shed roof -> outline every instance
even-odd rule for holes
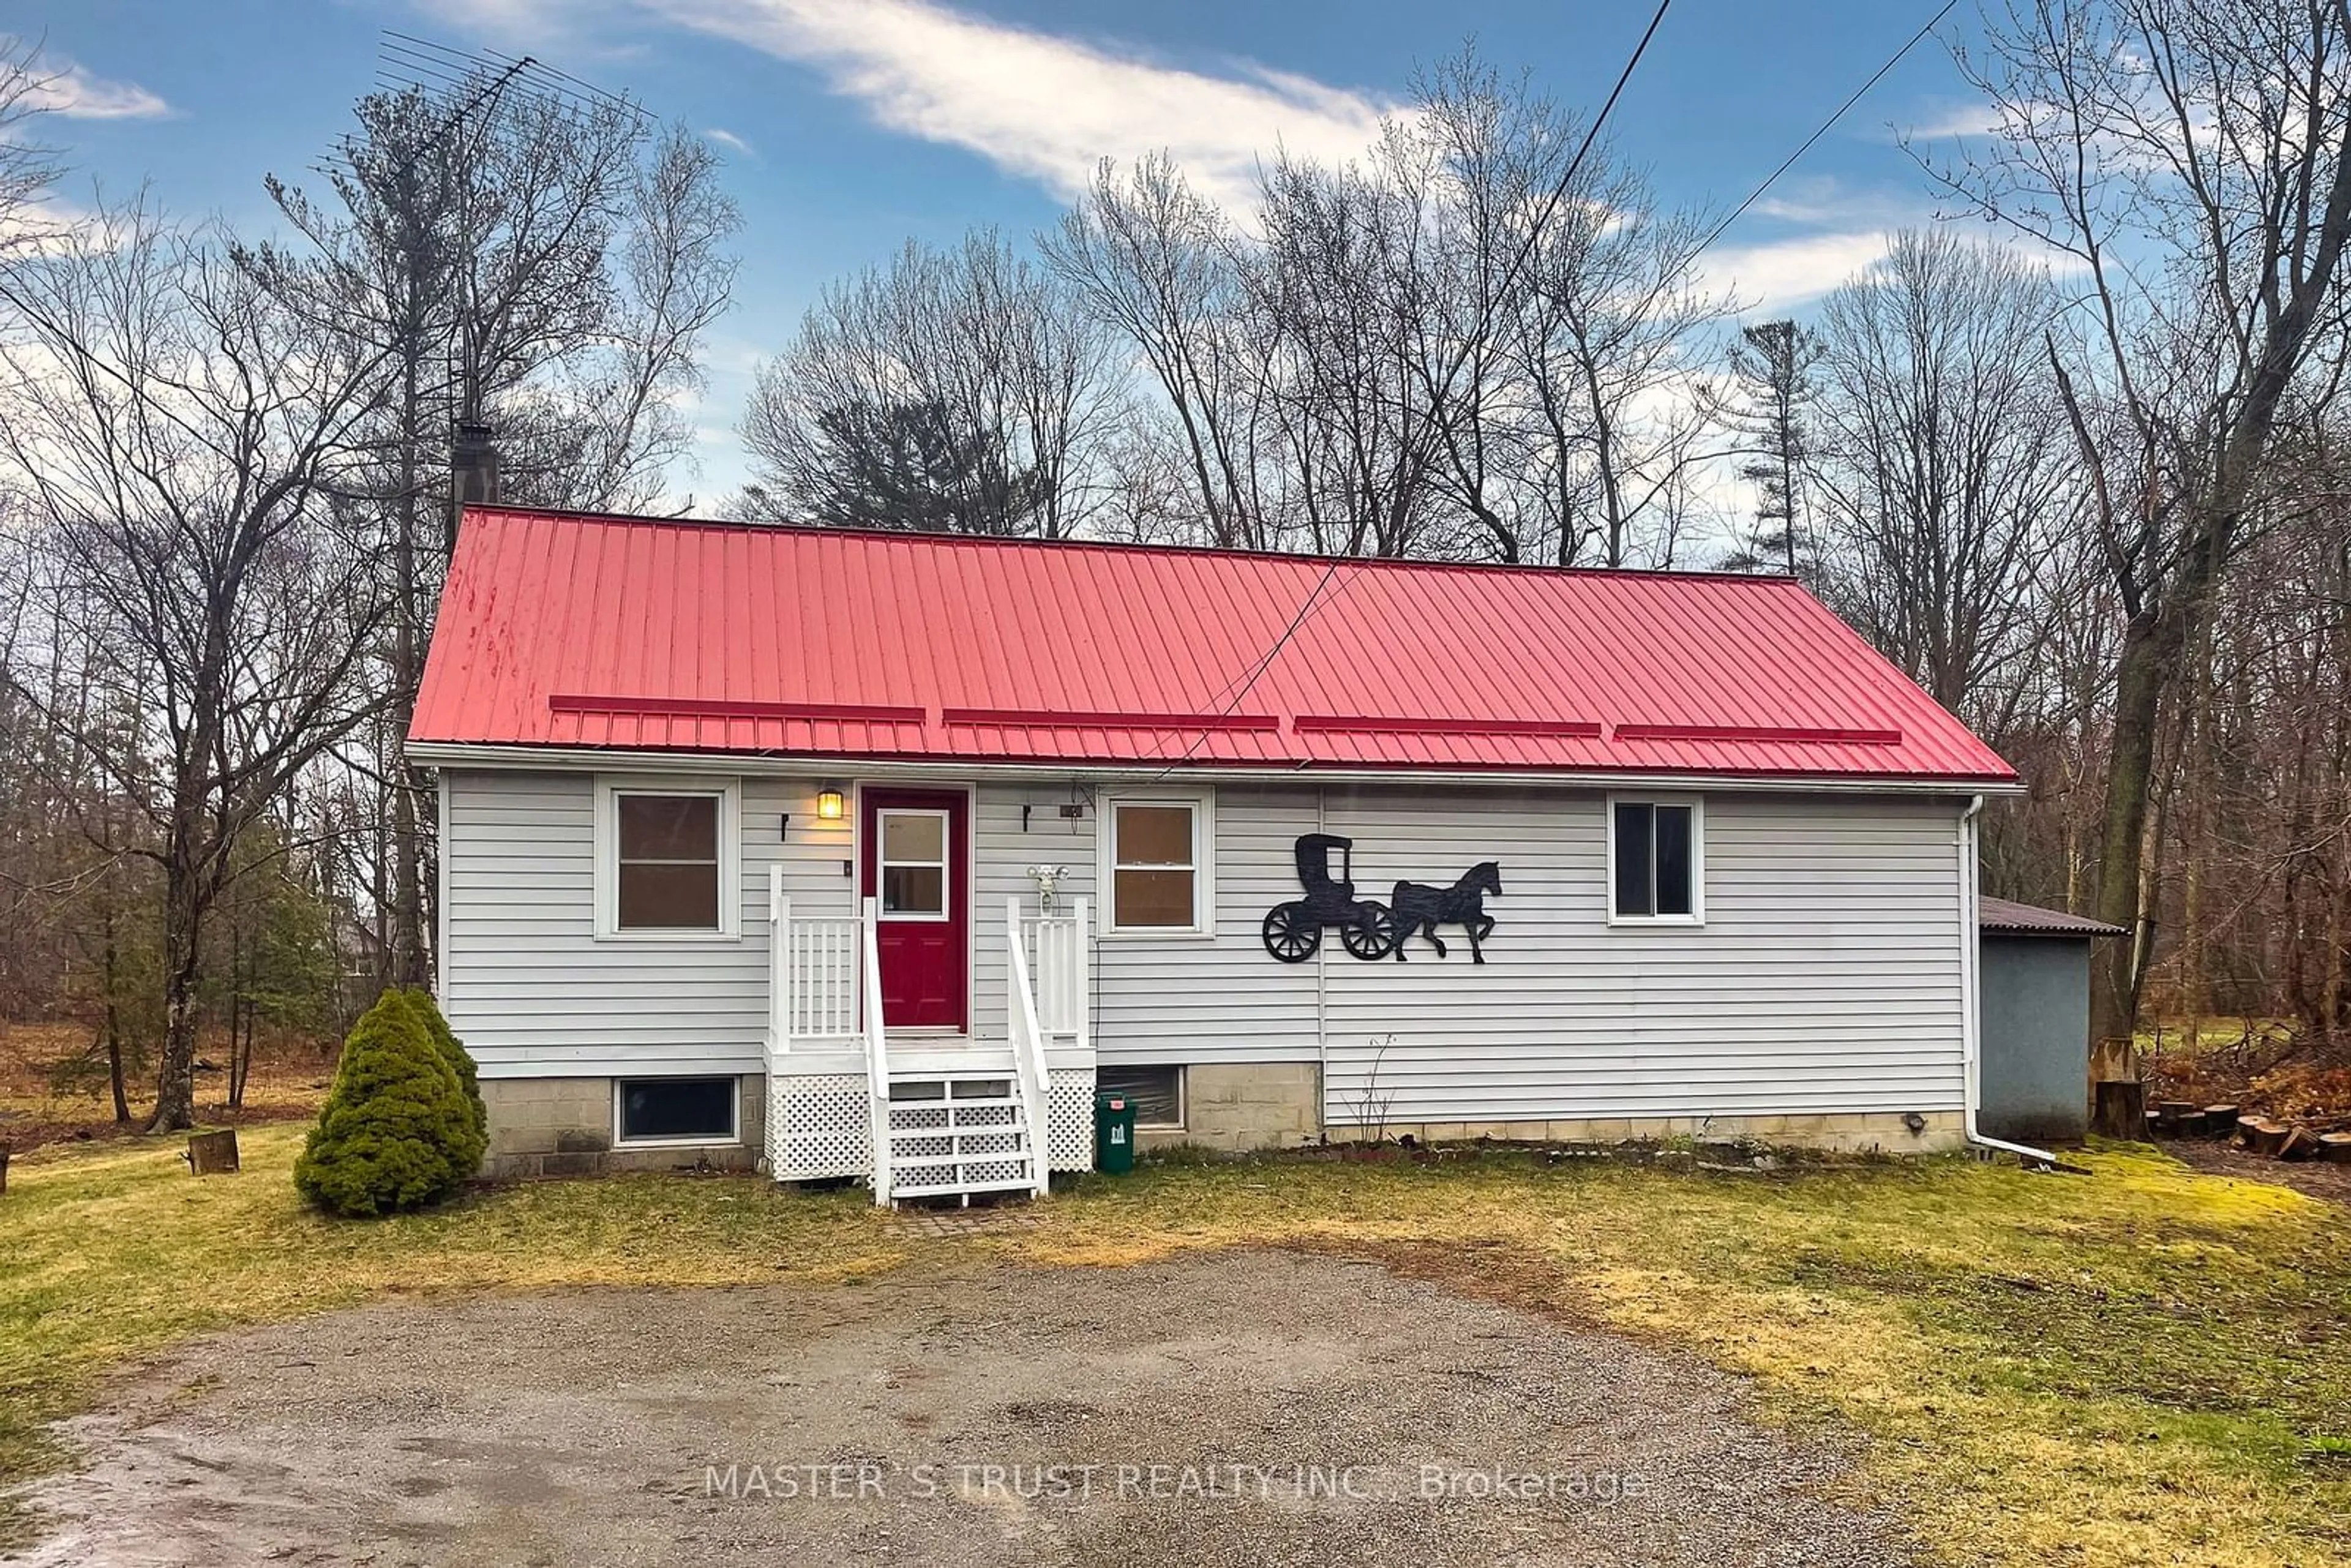
[[[414,742],[855,758],[1229,768],[1623,771],[2006,784],[2016,777],[2005,762],[1791,579],[1489,567],[634,518],[476,507],[465,512],[410,734]]]
[[[1980,896],[1978,901],[1978,923],[1980,930],[2007,934],[2079,936],[2090,937],[2126,936],[2126,929],[2088,917],[1989,896]]]

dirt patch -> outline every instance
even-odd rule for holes
[[[113,1409],[70,1425],[90,1469],[42,1485],[31,1500],[56,1526],[22,1561],[36,1564],[506,1564],[893,1561],[927,1563],[1885,1563],[1907,1562],[1891,1519],[1849,1505],[1844,1460],[1761,1430],[1746,1419],[1744,1386],[1698,1364],[1338,1258],[1245,1252],[1125,1270],[916,1270],[834,1288],[572,1291],[458,1304],[381,1306],[201,1343],[143,1375]]]
[[[2291,1188],[2310,1196],[2351,1206],[2351,1166],[2307,1161],[2288,1161],[2256,1155],[2225,1143],[2180,1140],[2157,1145],[2189,1166],[2207,1173]]]

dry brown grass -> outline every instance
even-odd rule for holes
[[[243,1176],[196,1182],[172,1150],[141,1143],[36,1155],[0,1207],[0,1249],[16,1264],[0,1281],[0,1473],[57,1462],[38,1423],[97,1397],[108,1371],[193,1333],[382,1298],[595,1284],[833,1281],[890,1270],[920,1257],[1118,1267],[1187,1250],[1248,1244],[1339,1249],[1477,1291],[1685,1349],[1753,1378],[1768,1416],[1866,1435],[1865,1482],[1896,1496],[1933,1550],[1951,1561],[2073,1565],[2223,1562],[2265,1568],[2351,1561],[2351,1459],[2333,1456],[2351,1430],[2351,1263],[2342,1255],[2342,1210],[2272,1186],[2199,1176],[2146,1151],[2099,1152],[2086,1181],[1948,1161],[1756,1179],[1494,1157],[1438,1166],[1267,1163],[1153,1167],[1121,1182],[1090,1179],[1038,1209],[1039,1224],[953,1240],[916,1239],[853,1193],[794,1197],[754,1178],[638,1177],[506,1187],[433,1213],[373,1223],[330,1222],[300,1207],[287,1179],[298,1129],[249,1132]]]
[[[110,1091],[101,1072],[64,1079],[57,1065],[88,1055],[91,1031],[84,1025],[68,1022],[0,1023],[0,1137],[21,1153],[48,1143],[118,1137],[134,1129],[152,1108],[153,1087],[146,1071],[132,1075],[126,1087],[133,1119],[129,1126],[115,1123]],[[333,1071],[333,1044],[297,1040],[259,1041],[241,1111],[229,1111],[225,1071],[200,1071],[197,1083],[197,1115],[210,1124],[239,1124],[314,1117]],[[199,1042],[200,1060],[225,1064],[229,1056],[225,1038],[209,1036]]]

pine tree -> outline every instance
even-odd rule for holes
[[[392,988],[361,1017],[348,1037],[333,1088],[295,1166],[294,1181],[303,1197],[344,1217],[373,1217],[433,1203],[452,1194],[478,1166],[483,1150],[482,1130],[458,1072],[438,1044],[426,1019],[406,993]]]
[[[1734,391],[1716,402],[1714,413],[1738,439],[1740,476],[1757,486],[1759,498],[1749,539],[1722,560],[1723,570],[1782,572],[1809,578],[1816,552],[1803,536],[1803,474],[1808,454],[1808,413],[1818,393],[1811,374],[1824,352],[1817,336],[1792,320],[1749,325],[1729,352]]]

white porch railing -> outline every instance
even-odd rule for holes
[[[1025,927],[1017,896],[1007,897],[1008,1011],[1015,1074],[1029,1148],[1034,1196],[1043,1197],[1047,1193],[1049,1171],[1046,1147],[1049,1071],[1045,1058],[1044,1033],[1036,990],[1032,983]]]
[[[883,1019],[883,1005],[878,949],[878,899],[869,896],[862,901],[862,974],[873,1162],[872,1187],[876,1207],[888,1207],[892,1201],[893,1165],[891,1151],[891,1088]]]
[[[1029,1171],[1041,1194],[1050,1170],[1083,1170],[1091,1161],[1092,1056],[1089,1019],[1091,997],[1088,904],[1081,899],[1050,917],[1024,914],[1017,898],[1006,901],[1003,1035],[892,1040],[883,1031],[878,901],[862,898],[854,915],[800,914],[785,894],[781,868],[770,868],[768,1049],[769,1164],[778,1181],[869,1175],[877,1206],[926,1179],[910,1141],[928,1124],[906,1109],[929,1103],[914,1097],[898,1103],[902,1125],[893,1127],[892,1077],[897,1071],[902,1093],[927,1080],[1010,1081],[1029,1144]]]
[[[1024,931],[1028,952],[1033,956],[1036,1006],[1041,1031],[1052,1044],[1068,1043],[1083,1051],[1089,1042],[1088,900],[1074,899],[1071,915],[1022,919],[1013,908],[1008,910],[1008,923]]]
[[[856,917],[795,917],[782,889],[781,868],[770,866],[770,1052],[783,1053],[794,1040],[848,1043],[861,1039],[859,979],[862,921]]]

